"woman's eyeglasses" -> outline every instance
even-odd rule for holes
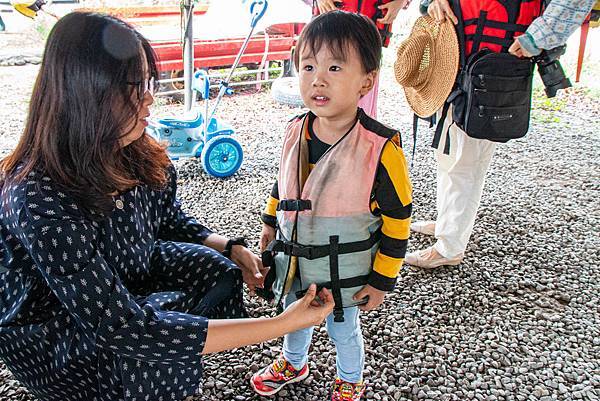
[[[146,79],[142,82],[138,81],[139,82],[128,82],[128,85],[138,86],[140,95],[142,97],[144,96],[146,92],[148,92],[152,95],[156,94],[157,86],[158,86],[153,76],[152,78]]]

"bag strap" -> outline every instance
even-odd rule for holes
[[[436,114],[426,118],[419,117],[417,114],[413,113],[413,145],[411,163],[411,169],[414,162],[417,144],[417,140],[418,124],[419,120],[424,120],[429,122],[429,128],[435,127],[436,123]]]
[[[413,114],[413,132],[412,130],[413,136],[413,145],[411,161],[411,166],[412,168],[414,162],[416,150],[417,140],[418,123],[419,117],[417,114]]]
[[[440,119],[437,124],[435,132],[431,146],[438,150],[444,125],[447,118],[450,105],[450,102],[445,102],[443,107],[442,112]],[[444,154],[449,155],[450,151],[450,143],[449,126],[446,132],[446,137],[445,144],[443,152]]]

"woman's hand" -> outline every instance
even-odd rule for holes
[[[240,245],[233,245],[231,251],[231,260],[240,267],[244,281],[248,287],[250,295],[254,296],[256,287],[262,288],[264,283],[265,276],[268,269],[263,267],[261,259],[248,249]]]
[[[320,303],[315,299],[316,293],[316,285],[312,283],[304,297],[291,304],[281,315],[273,318],[238,319],[213,319],[209,320],[207,336],[202,355],[262,342],[308,327],[320,324],[332,311],[334,306],[334,301],[330,292],[324,289],[319,292]]]
[[[446,19],[446,17],[450,19],[454,24],[458,24],[458,20],[453,12],[449,3],[448,0],[433,0],[431,4],[429,5],[428,10],[428,14],[437,21],[442,22]]]
[[[337,8],[335,5],[334,0],[318,0],[317,5],[320,13],[322,14],[327,12],[330,11],[336,10]]]
[[[521,58],[526,57],[533,57],[533,55],[527,51],[527,50],[522,47],[518,39],[519,38],[515,38],[513,44],[509,47],[508,52],[513,55]]]
[[[263,224],[262,230],[259,243],[260,249],[261,253],[265,250],[269,243],[275,239],[275,228],[267,224]]]
[[[383,11],[383,10],[387,10],[383,18],[378,19],[377,22],[383,24],[392,24],[396,18],[400,10],[406,7],[409,2],[408,0],[395,0],[388,3],[379,6],[378,8]]]
[[[279,317],[297,326],[296,330],[321,324],[326,317],[332,312],[335,304],[330,291],[324,288],[317,294],[316,289],[316,284],[311,284],[303,297],[290,305]],[[319,299],[315,298],[318,294]]]
[[[368,302],[363,305],[359,305],[359,309],[363,311],[369,311],[374,309],[380,306],[384,302],[385,291],[380,290],[373,287],[367,284],[359,291],[352,298],[356,301],[363,299],[368,296]]]

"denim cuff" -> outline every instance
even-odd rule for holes
[[[541,51],[542,50],[537,47],[533,38],[532,35],[526,32],[524,35],[519,36],[516,38],[519,42],[522,48],[526,51],[534,56],[540,55]]]

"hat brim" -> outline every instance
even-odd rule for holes
[[[459,47],[458,40],[454,26],[451,21],[447,20],[439,25],[439,31],[433,43],[434,49],[433,54],[436,56],[430,60],[431,73],[426,81],[422,84],[416,87],[404,87],[405,96],[409,105],[416,115],[424,118],[433,115],[437,110],[441,108],[451,92],[455,82],[459,65]],[[413,32],[419,29],[433,29],[437,23],[429,16],[425,16],[418,19],[413,28]]]

